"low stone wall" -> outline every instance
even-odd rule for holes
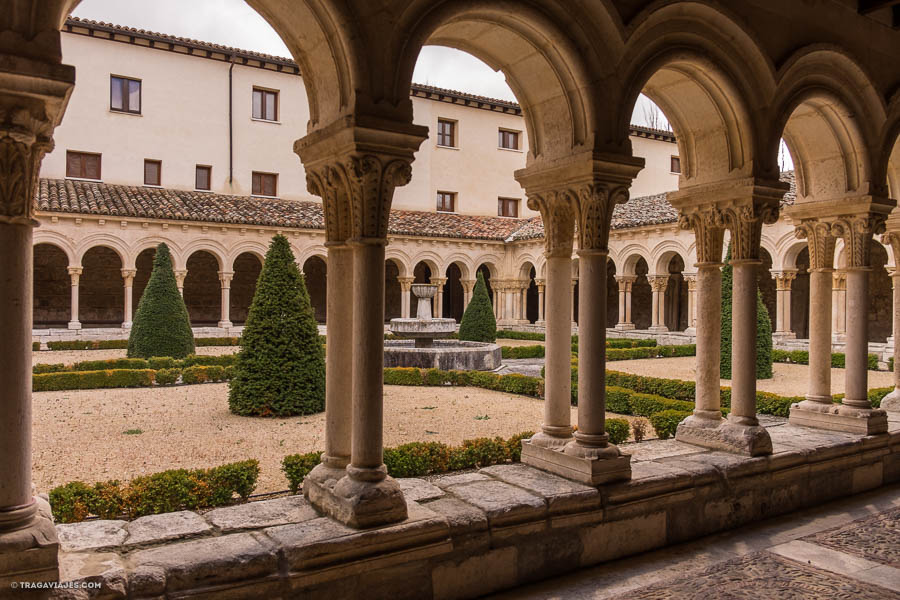
[[[99,521],[57,526],[61,541],[60,566],[64,581],[101,582],[101,598],[329,598],[449,599],[474,597],[633,554],[640,553],[900,481],[900,421],[891,421],[891,433],[867,437],[792,426],[772,417],[765,420],[776,452],[768,457],[749,458],[704,449],[671,440],[622,445],[623,450],[632,453],[632,481],[592,488],[518,464],[488,467],[477,472],[445,476],[429,481],[414,479],[400,480],[409,504],[409,519],[397,525],[357,531],[318,514],[302,497],[296,496],[213,510],[202,515],[187,511],[147,517],[131,522]],[[76,597],[58,592],[56,598]]]

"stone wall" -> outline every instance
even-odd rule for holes
[[[256,255],[249,253],[243,253],[236,258],[232,267],[233,277],[230,286],[230,301],[229,305],[230,319],[234,324],[242,324],[246,321],[256,288],[257,283],[262,267],[262,263]]]
[[[310,301],[313,308],[317,322],[321,323],[325,323],[327,316],[327,305],[326,301],[327,289],[327,268],[326,263],[321,257],[313,256],[306,260],[303,266],[303,271],[305,276],[307,289],[310,296]]]
[[[65,326],[70,319],[71,280],[67,270],[68,260],[64,252],[55,246],[47,244],[39,244],[34,247],[34,272],[33,289],[34,327]]]
[[[83,272],[80,277],[79,290],[79,319],[83,326],[101,325],[99,326],[120,325],[124,319],[124,281],[122,275],[122,262],[115,250],[102,246],[97,246],[87,251],[82,259]]]
[[[187,261],[187,275],[184,282],[184,298],[192,325],[214,324],[220,320],[221,312],[221,286],[218,275],[219,264],[213,255],[204,251],[199,251],[192,254]]]

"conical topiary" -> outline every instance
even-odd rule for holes
[[[460,324],[459,335],[459,340],[483,342],[494,342],[496,338],[496,322],[491,301],[489,297],[482,273],[478,272],[473,294],[468,306],[465,311]]]
[[[258,282],[241,339],[241,345],[229,384],[229,408],[236,414],[248,416],[288,416],[322,412],[325,406],[325,366],[324,351],[304,279],[296,263],[288,241],[283,235],[277,235],[272,239]]]
[[[156,248],[151,275],[141,298],[133,321],[128,344],[127,356],[135,358],[166,357],[182,358],[195,352],[194,339],[187,309],[176,284],[169,247],[164,243],[160,243]]]
[[[732,304],[733,268],[730,263],[731,257],[731,248],[729,244],[722,273],[722,305],[721,352],[720,367],[721,377],[725,379],[732,379]],[[771,322],[760,292],[757,287],[757,298],[756,375],[757,379],[768,379],[773,377],[772,364],[772,335]]]

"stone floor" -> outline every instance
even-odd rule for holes
[[[736,530],[595,567],[491,596],[490,600],[606,600],[745,598],[751,599],[782,598],[819,600],[836,598],[873,599],[900,598],[900,486],[894,485],[876,491],[772,519]]]

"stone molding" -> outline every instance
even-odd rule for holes
[[[796,269],[784,271],[772,272],[772,277],[776,283],[776,291],[791,291],[792,282],[796,279],[797,273]]]
[[[778,207],[777,202],[773,204],[752,204],[732,208],[724,211],[724,218],[727,228],[731,233],[731,255],[733,260],[758,260],[760,256],[762,225],[767,224],[774,224],[778,219]]]
[[[810,263],[810,269],[829,269],[833,268],[836,239],[832,233],[830,223],[814,219],[804,219],[796,226],[795,234],[798,239],[806,239],[807,243]]]
[[[575,217],[571,193],[567,190],[560,190],[540,193],[527,194],[527,207],[540,212],[544,226],[545,248],[545,256],[549,258],[554,257],[571,257],[574,245],[574,233]]]
[[[694,232],[697,257],[699,263],[722,263],[722,250],[724,238],[724,221],[721,212],[711,207],[706,209],[686,214],[682,212],[679,216],[678,224],[681,229],[686,230],[690,229]]]
[[[870,264],[871,243],[873,235],[885,232],[886,215],[878,213],[871,213],[864,215],[841,217],[834,221],[831,227],[833,235],[843,239],[848,268],[868,268]]]
[[[604,183],[593,183],[578,187],[572,197],[576,203],[576,215],[579,251],[608,251],[609,236],[614,206],[629,201],[628,185],[611,185]]]
[[[647,277],[649,283],[653,292],[666,292],[667,286],[669,279],[669,275],[652,275]]]
[[[846,291],[847,287],[847,274],[846,270],[835,270],[832,275],[833,280],[833,284],[832,291]]]

